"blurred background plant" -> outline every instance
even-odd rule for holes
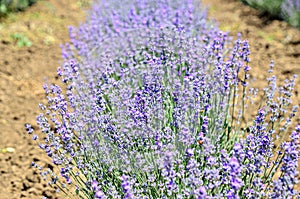
[[[0,0],[0,17],[2,17],[6,15],[11,12],[21,11],[25,9],[33,4],[37,2],[37,0]]]
[[[17,46],[20,47],[28,47],[32,46],[32,42],[23,34],[19,33],[13,33],[15,34],[11,34],[10,37],[15,41]]]
[[[240,0],[244,3],[262,12],[262,14],[266,14],[270,15],[270,17],[274,18],[278,18],[282,19],[286,21],[291,25],[295,27],[300,28],[300,1],[298,0]]]
[[[254,8],[259,10],[264,13],[267,13],[274,17],[277,16],[279,16],[281,12],[281,7],[280,7],[283,1],[284,0],[240,0],[244,3]]]
[[[281,5],[281,14],[284,19],[285,20],[290,24],[300,29],[300,0],[285,0]]]

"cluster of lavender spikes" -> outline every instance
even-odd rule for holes
[[[294,189],[297,182],[300,126],[298,125],[288,141],[278,142],[288,130],[297,111],[297,106],[290,108],[295,79],[288,80],[281,86],[277,86],[275,76],[270,75],[263,100],[254,120],[248,120],[247,107],[255,97],[256,90],[249,87],[249,44],[239,36],[235,42],[206,19],[205,12],[200,9],[200,4],[192,0],[128,0],[126,1],[99,1],[95,3],[86,23],[76,29],[70,28],[71,43],[64,46],[65,64],[58,69],[58,73],[66,87],[45,84],[44,88],[47,96],[48,104],[39,106],[44,112],[37,117],[38,128],[47,136],[44,140],[39,140],[35,134],[33,138],[59,168],[58,173],[49,169],[41,171],[42,176],[52,185],[57,185],[72,198],[209,198],[291,198],[299,193]],[[34,133],[33,127],[26,123],[26,128],[30,134]]]

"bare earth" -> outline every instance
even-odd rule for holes
[[[50,82],[58,82],[56,75],[56,68],[62,63],[60,45],[68,41],[68,25],[76,26],[85,20],[84,16],[85,0],[49,0],[39,2],[22,13],[14,14],[0,22],[0,199],[39,198],[43,196],[50,198],[64,198],[48,186],[31,166],[31,162],[35,161],[43,165],[50,161],[37,146],[27,134],[24,127],[24,123],[35,123],[36,115],[40,112],[37,105],[44,100],[44,93],[42,88],[45,78]],[[300,31],[288,25],[283,21],[269,20],[260,16],[258,12],[241,4],[235,0],[204,0],[204,5],[210,5],[209,17],[217,19],[222,30],[229,31],[235,37],[239,31],[243,34],[243,38],[248,38],[251,48],[252,74],[257,80],[254,85],[261,87],[266,76],[270,59],[274,60],[277,73],[281,81],[293,74],[300,74]],[[17,32],[26,35],[32,43],[32,47],[18,47],[10,35]],[[296,93],[300,92],[300,77],[297,81]],[[3,149],[9,147],[14,148],[15,152],[8,152]],[[296,104],[300,102],[299,96],[296,94]]]

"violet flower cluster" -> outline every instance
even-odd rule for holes
[[[249,46],[247,40],[242,40],[240,35],[233,43],[231,38],[206,19],[205,13],[197,2],[192,0],[128,0],[124,1],[96,1],[86,23],[81,25],[78,29],[70,28],[71,43],[63,47],[63,55],[66,60],[64,65],[57,70],[65,87],[52,84],[44,84],[48,103],[39,105],[43,112],[37,118],[38,127],[46,139],[38,139],[31,124],[26,124],[26,128],[33,138],[58,167],[59,171],[40,168],[41,174],[50,185],[59,186],[61,190],[73,198],[214,198],[290,198],[298,194],[294,187],[297,183],[299,151],[299,125],[286,142],[278,142],[288,130],[297,111],[297,106],[290,109],[295,79],[288,80],[281,86],[277,86],[276,77],[270,74],[261,107],[253,120],[246,119],[249,115],[247,107],[256,92],[249,85]],[[35,167],[40,167],[35,163],[31,163]]]

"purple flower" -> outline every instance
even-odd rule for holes
[[[292,197],[297,195],[297,191],[294,190],[294,186],[298,183],[298,173],[299,175],[298,169],[299,151],[300,125],[297,125],[296,129],[292,133],[290,137],[291,141],[287,142],[284,142],[281,146],[283,153],[282,161],[280,169],[281,170],[281,174],[278,180],[274,180],[273,191],[271,195],[272,198],[281,198]]]
[[[135,198],[132,192],[131,186],[131,182],[129,180],[129,176],[124,175],[123,174],[121,178],[122,182],[122,186],[124,194],[124,198],[129,199]]]
[[[32,134],[34,131],[34,130],[30,124],[26,123],[25,126],[25,128],[28,133],[28,134]]]
[[[91,185],[93,190],[96,191],[98,188],[98,183],[95,179],[94,181],[92,181]]]
[[[33,135],[32,138],[32,140],[37,140],[38,139],[38,135]]]
[[[250,52],[247,40],[242,41],[240,34],[235,42],[231,42],[229,34],[218,30],[214,25],[207,22],[205,12],[197,9],[196,1],[190,0],[179,1],[175,0],[125,0],[121,5],[119,1],[100,1],[94,4],[86,22],[77,28],[69,27],[71,43],[63,46],[63,55],[66,60],[57,72],[64,85],[44,84],[47,104],[39,106],[43,113],[37,116],[37,123],[45,138],[43,143],[39,145],[60,169],[60,177],[55,179],[55,184],[62,181],[68,184],[75,184],[78,194],[83,197],[106,198],[233,198],[246,197],[259,198],[271,195],[294,194],[292,185],[296,184],[298,152],[297,134],[293,134],[291,141],[283,144],[278,157],[273,165],[273,138],[276,132],[273,127],[280,118],[278,111],[288,117],[279,131],[284,133],[295,115],[296,107],[288,115],[287,108],[291,103],[292,89],[295,83],[294,79],[288,81],[281,87],[276,87],[276,78],[269,78],[268,86],[265,90],[267,101],[264,107],[260,109],[252,125],[247,123],[246,128],[238,129],[244,122],[240,120],[245,113],[244,100],[248,99],[249,59]],[[272,174],[280,166],[282,176],[270,186]],[[32,134],[32,127],[27,124],[25,128]],[[53,173],[42,172],[43,177]],[[241,91],[242,97],[238,98]]]
[[[207,193],[205,187],[201,186],[199,189],[199,194],[198,199],[205,199],[207,197]]]
[[[96,192],[94,197],[97,199],[102,199],[106,198],[104,194],[101,190],[99,190]]]

